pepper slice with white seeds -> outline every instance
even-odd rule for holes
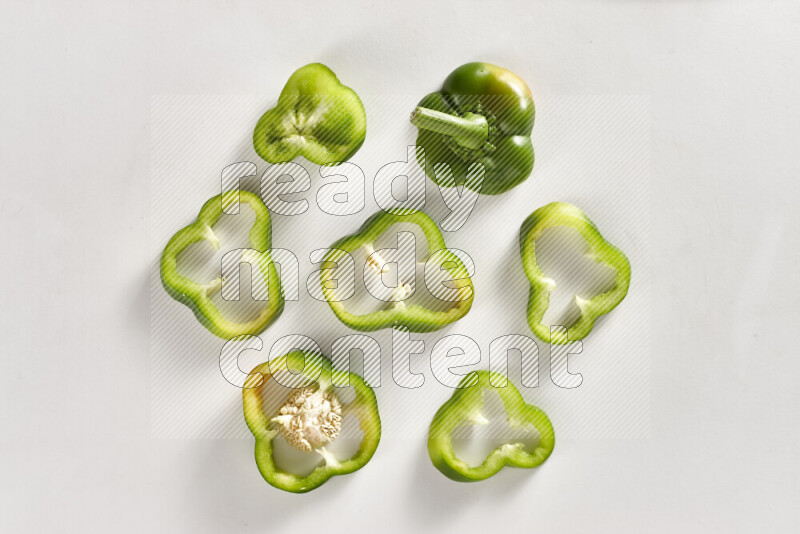
[[[381,424],[374,392],[358,374],[333,369],[330,361],[322,355],[312,352],[296,350],[255,367],[248,376],[243,389],[243,402],[245,419],[256,440],[255,450],[256,462],[263,477],[270,484],[285,491],[301,493],[313,490],[334,476],[351,473],[363,467],[372,457],[380,440]],[[292,474],[277,465],[274,455],[275,440],[280,437],[300,452],[319,455],[322,461],[306,476]],[[326,447],[342,437],[343,419],[349,414],[357,417],[363,435],[357,452],[350,458],[339,459]],[[285,369],[295,382],[299,378],[305,383],[293,388],[282,385],[274,375]],[[269,414],[265,412],[265,398],[273,399],[277,396],[286,395],[279,407]],[[338,384],[349,384],[355,399],[344,402]],[[299,374],[289,369],[302,369]]]
[[[469,271],[459,256],[447,248],[444,239],[435,222],[425,212],[394,209],[379,212],[367,219],[358,231],[335,242],[325,255],[320,273],[322,292],[336,316],[347,326],[360,331],[373,331],[385,328],[404,327],[413,332],[428,332],[438,330],[466,315],[472,306],[474,291]],[[387,260],[374,250],[374,243],[394,225],[417,225],[427,243],[427,253],[418,262],[416,256],[414,268],[424,263],[426,280],[425,287],[431,294],[436,304],[433,309],[407,300],[423,285],[419,282],[412,283],[415,273],[398,272],[397,283],[394,287],[386,287],[381,278],[386,271]],[[371,313],[354,313],[345,305],[348,298],[342,289],[349,286],[336,278],[335,272],[347,255],[362,251],[367,253],[364,272],[364,282],[373,297],[391,304]],[[434,273],[433,279],[429,285],[428,273]],[[443,273],[447,273],[447,279],[440,279]]]

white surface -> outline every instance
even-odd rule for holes
[[[481,353],[466,347],[465,361],[482,363],[453,372],[462,374],[474,368],[489,368],[490,342],[511,334],[533,337],[525,318],[529,285],[522,268],[519,251],[519,225],[534,209],[556,200],[573,202],[586,211],[608,239],[628,254],[634,273],[629,295],[614,313],[599,320],[593,333],[578,347],[565,347],[560,353],[581,352],[569,360],[569,371],[583,375],[581,387],[566,389],[561,379],[550,380],[551,360],[549,345],[539,342],[539,387],[524,393],[528,401],[545,409],[557,428],[559,438],[645,438],[650,436],[650,311],[649,225],[650,154],[648,98],[640,96],[543,95],[537,99],[538,118],[534,136],[538,161],[531,178],[507,195],[479,199],[467,222],[456,232],[443,232],[447,245],[467,252],[474,263],[474,306],[464,318],[440,331],[412,337],[426,342],[426,354],[412,357],[410,370],[424,377],[424,383],[415,390],[399,390],[410,378],[393,377],[391,330],[370,333],[382,346],[382,377],[378,394],[384,421],[383,442],[402,439],[415,448],[424,442],[428,424],[437,406],[453,393],[438,381],[444,369],[429,358],[435,342],[456,333],[473,339]],[[153,437],[162,438],[223,438],[251,436],[238,407],[240,393],[228,382],[243,383],[243,376],[222,377],[220,355],[224,341],[204,330],[185,306],[174,301],[161,287],[158,261],[167,241],[180,228],[194,221],[201,205],[220,191],[220,170],[239,160],[258,162],[258,177],[270,167],[252,149],[252,126],[276,97],[255,97],[176,95],[154,98],[152,117],[151,218],[151,336]],[[363,182],[353,177],[366,191],[366,208],[350,216],[336,216],[323,212],[315,201],[323,183],[318,166],[298,159],[312,177],[311,191],[294,196],[308,199],[308,212],[292,216],[272,215],[272,247],[289,249],[299,261],[300,299],[286,302],[284,314],[261,335],[263,350],[241,353],[238,366],[246,372],[266,360],[274,343],[283,336],[300,334],[312,338],[329,357],[334,339],[358,333],[339,323],[327,304],[310,297],[305,283],[320,266],[311,264],[310,254],[357,230],[366,218],[379,210],[373,191],[377,171],[394,160],[406,159],[407,145],[415,143],[416,129],[407,122],[408,108],[412,110],[419,96],[362,94],[371,130],[363,148],[350,160],[367,174]],[[438,187],[426,179],[425,210],[437,223],[447,214]],[[223,241],[220,254],[207,256],[206,282],[219,275],[222,254],[240,246]],[[519,385],[520,355],[513,352],[508,360],[511,379]],[[415,160],[395,167],[398,174],[421,175]],[[556,291],[574,292],[568,275],[561,273]],[[580,257],[575,249],[558,263],[572,267]],[[380,455],[385,461],[413,463],[417,458]],[[258,178],[242,179],[242,187],[258,192]],[[397,236],[386,236],[377,249],[397,245]],[[441,82],[421,83],[421,95]],[[211,251],[209,243],[201,243],[193,251]],[[378,485],[382,472],[375,468],[371,474]],[[276,77],[274,95],[285,81]],[[356,258],[358,277],[365,259]],[[422,279],[417,281],[420,294],[425,292]],[[282,275],[282,283],[288,287],[290,277]],[[362,369],[358,355],[352,366]],[[410,367],[398,357],[397,366]]]
[[[0,530],[228,532],[325,527],[330,531],[488,531],[500,520],[511,530],[625,532],[798,531],[797,426],[799,396],[793,382],[800,368],[790,336],[798,317],[796,178],[799,7],[796,2],[582,2],[464,4],[447,8],[405,2],[381,8],[371,3],[350,7],[228,2],[200,7],[181,2],[134,8],[83,2],[5,6],[2,25],[0,155],[4,165],[0,218],[6,229],[1,331],[5,348],[0,369],[3,390]],[[528,80],[535,95],[648,95],[651,114],[650,232],[650,422],[648,439],[560,439],[554,457],[537,472],[509,471],[484,484],[453,484],[431,469],[421,439],[384,439],[374,460],[358,474],[335,480],[307,496],[284,495],[263,482],[254,470],[251,440],[167,440],[151,438],[150,322],[150,102],[153,94],[264,95],[276,91],[295,67],[316,60],[330,65],[346,81],[369,80],[375,94],[423,94],[453,67],[476,58],[511,67]],[[538,151],[537,169],[526,186],[537,192],[537,172],[546,160]],[[210,169],[200,180],[217,180],[218,169]]]

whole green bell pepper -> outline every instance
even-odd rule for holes
[[[325,65],[315,63],[304,66],[293,73],[279,96],[277,106],[265,112],[255,127],[253,138],[254,148],[260,157],[270,163],[289,162],[299,155],[319,165],[343,162],[353,156],[362,145],[366,134],[366,115],[364,107],[357,94],[352,89],[341,84],[335,74]]]
[[[534,154],[531,137],[535,114],[534,102],[529,88],[522,79],[512,72],[492,64],[476,62],[463,65],[452,72],[446,79],[441,90],[425,96],[411,115],[411,121],[419,130],[416,145],[425,148],[424,154],[418,150],[418,161],[430,178],[440,186],[465,185],[471,188],[471,182],[467,181],[469,166],[476,162],[484,165],[485,175],[480,193],[490,195],[500,194],[518,185],[530,175],[534,162]],[[439,176],[435,171],[436,164],[447,163],[452,171],[452,181],[446,181],[441,170]]]
[[[556,344],[563,344],[585,338],[591,331],[597,318],[612,311],[627,295],[631,277],[631,267],[628,259],[623,252],[605,240],[593,222],[576,206],[561,202],[554,202],[536,210],[523,222],[520,232],[520,250],[523,266],[530,285],[529,297],[527,307],[527,318],[529,326],[535,335],[544,342]],[[586,300],[575,295],[575,300],[581,312],[580,318],[567,328],[566,335],[551,336],[550,327],[542,322],[549,305],[550,294],[556,287],[555,281],[545,276],[537,263],[535,253],[535,242],[549,227],[564,226],[574,228],[587,243],[589,249],[586,255],[598,262],[613,268],[616,272],[614,288]]]
[[[243,409],[246,422],[255,439],[255,455],[257,466],[264,479],[274,487],[290,492],[303,493],[319,487],[333,476],[349,474],[363,467],[373,456],[381,438],[381,424],[375,394],[358,374],[333,369],[330,360],[316,353],[296,350],[285,355],[259,365],[252,370],[245,382],[243,392]],[[322,463],[306,476],[295,475],[278,467],[274,455],[274,441],[280,436],[299,451],[320,455]],[[358,451],[349,459],[339,460],[325,447],[340,436],[343,416],[353,414],[358,418],[363,435]],[[296,388],[288,388],[273,378],[276,372],[292,368],[293,380],[300,378],[304,383]],[[349,384],[355,394],[353,400],[345,403],[336,393],[335,384]],[[264,398],[282,398],[286,396],[283,404],[272,413],[265,413]]]
[[[553,427],[547,415],[537,407],[526,403],[517,389],[501,374],[488,371],[474,371],[465,376],[450,399],[441,406],[434,417],[429,430],[428,451],[434,466],[451,479],[462,482],[471,482],[483,480],[492,476],[506,466],[525,468],[537,467],[547,459],[554,449],[555,439]],[[483,416],[484,390],[492,389],[498,393],[504,405],[508,422],[512,428],[523,428],[531,426],[539,433],[539,442],[532,452],[527,452],[522,442],[504,444],[494,449],[479,466],[472,466],[457,457],[452,445],[452,433],[459,424],[487,424],[488,420]],[[495,386],[502,383],[507,384],[501,387]]]
[[[170,240],[162,253],[160,268],[162,284],[170,296],[189,307],[203,326],[216,335],[226,339],[245,334],[255,335],[262,331],[283,312],[284,302],[279,276],[270,255],[271,241],[271,224],[269,212],[259,196],[247,191],[240,191],[238,203],[248,203],[255,213],[256,219],[249,233],[249,239],[252,249],[257,253],[249,255],[248,259],[251,264],[259,269],[268,285],[267,304],[254,320],[244,323],[238,323],[226,319],[211,299],[212,295],[221,288],[222,278],[218,277],[207,283],[200,283],[179,274],[177,266],[178,255],[194,243],[206,241],[219,251],[220,243],[212,228],[223,214],[223,202],[226,207],[237,201],[235,196],[228,194],[215,196],[204,204],[195,222],[177,232]]]
[[[465,316],[471,308],[474,292],[467,268],[456,254],[447,250],[445,242],[434,221],[422,211],[391,210],[378,212],[366,220],[358,232],[343,238],[334,243],[324,258],[321,273],[322,291],[332,310],[343,323],[356,330],[369,331],[398,326],[405,326],[412,332],[428,332],[437,330]],[[417,304],[405,304],[406,295],[414,291],[398,279],[398,286],[391,302],[392,307],[365,314],[357,315],[346,310],[344,301],[340,300],[335,287],[331,287],[331,269],[324,266],[332,264],[337,266],[344,253],[350,254],[363,248],[373,260],[367,259],[366,266],[370,274],[380,277],[381,269],[380,261],[375,259],[373,244],[392,224],[409,223],[417,225],[422,231],[428,244],[428,261],[435,252],[442,269],[449,267],[452,280],[451,288],[457,291],[458,295],[446,311],[428,309]]]

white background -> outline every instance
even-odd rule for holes
[[[796,200],[800,9],[795,2],[615,2],[480,2],[451,5],[352,3],[348,6],[227,2],[159,2],[132,8],[85,2],[4,5],[2,20],[0,159],[4,166],[0,213],[6,232],[2,287],[2,431],[0,528],[5,531],[105,531],[224,532],[297,529],[484,532],[498,527],[548,532],[793,531],[799,529],[796,420],[800,398],[793,385],[799,367],[791,338],[797,319],[798,268]],[[255,470],[250,439],[153,439],[151,410],[150,299],[153,238],[151,234],[151,99],[153,95],[274,95],[294,68],[315,60],[328,64],[351,86],[366,80],[372,94],[420,95],[434,89],[451,68],[470,60],[486,60],[520,72],[536,95],[646,95],[650,108],[648,229],[649,345],[649,426],[646,439],[561,439],[551,460],[537,471],[504,472],[488,482],[468,485],[449,482],[430,467],[419,436],[384,440],[370,465],[304,496],[285,495],[264,483]],[[537,168],[523,190],[535,196],[546,155],[537,150]],[[197,180],[207,198],[220,169],[211,169]],[[177,206],[176,224],[185,225],[197,209]],[[500,199],[482,206],[486,224],[501,205]],[[556,183],[540,183],[556,194]]]
[[[426,342],[426,355],[414,356],[410,364],[392,354],[390,328],[369,334],[382,345],[380,403],[384,421],[383,444],[407,439],[407,453],[381,456],[388,464],[429,463],[420,449],[434,409],[453,393],[441,384],[444,365],[430,354],[435,342],[451,334],[467,335],[476,345],[459,344],[467,354],[460,361],[476,362],[484,369],[489,367],[489,345],[495,339],[514,334],[533,337],[525,317],[529,286],[519,257],[519,226],[534,209],[556,200],[575,203],[588,212],[607,238],[627,253],[635,274],[625,304],[603,319],[581,346],[561,349],[582,355],[570,358],[569,371],[586,376],[579,388],[565,389],[563,381],[550,379],[550,346],[539,342],[539,388],[526,394],[527,400],[545,409],[558,429],[558,438],[649,438],[650,408],[649,372],[651,307],[649,258],[650,118],[648,98],[635,95],[542,95],[537,98],[536,172],[512,193],[478,200],[466,223],[455,232],[443,232],[447,246],[467,252],[474,263],[474,305],[466,317],[442,330],[412,337]],[[194,221],[204,201],[220,192],[220,170],[235,161],[258,162],[259,175],[241,180],[241,187],[260,192],[258,176],[271,167],[257,157],[252,145],[252,127],[267,107],[273,106],[285,80],[276,76],[270,82],[271,96],[165,95],[154,98],[151,125],[151,237],[150,249],[152,418],[155,438],[230,438],[251,436],[242,416],[240,393],[230,382],[242,384],[245,378],[236,373],[223,378],[219,369],[236,366],[219,356],[224,342],[200,326],[192,312],[165,293],[160,278],[159,261],[166,242],[180,228]],[[416,141],[416,129],[407,118],[420,96],[399,94],[375,95],[359,90],[367,112],[369,134],[364,146],[351,160],[367,176],[350,175],[354,188],[366,189],[365,207],[355,214],[334,216],[320,209],[332,194],[320,186],[341,178],[321,178],[318,166],[298,158],[311,176],[311,191],[291,196],[308,200],[308,211],[288,217],[272,212],[272,244],[296,255],[299,264],[300,300],[286,302],[284,314],[261,335],[263,350],[241,353],[237,365],[246,372],[267,359],[274,342],[283,336],[300,334],[312,338],[329,357],[334,339],[356,333],[338,321],[326,302],[313,299],[306,288],[309,277],[319,286],[318,264],[311,263],[310,254],[357,230],[367,217],[379,210],[374,192],[397,174],[418,177],[428,186],[424,195],[411,193],[411,198],[424,199],[425,212],[439,222],[448,212],[439,189],[421,173],[414,157],[406,165],[408,146]],[[183,267],[187,256],[205,256],[203,283],[219,276],[222,254],[245,245],[252,212],[245,204],[235,216],[224,215],[215,227],[223,243],[215,256],[208,242],[197,243],[178,262]],[[565,240],[556,238],[565,272],[544,270],[558,281],[557,292],[551,293],[552,317],[558,317],[559,303],[578,292],[590,297],[586,280],[577,285],[575,264],[590,263],[589,276],[603,270]],[[398,388],[412,378],[395,377],[394,364],[426,377],[423,385],[410,391]],[[520,354],[509,357],[509,376],[520,385]],[[384,235],[374,248],[397,247],[397,235]],[[422,94],[439,87],[440,79],[420,84]],[[546,247],[540,247],[539,265],[547,265]],[[282,283],[287,289],[292,279],[282,273]],[[354,369],[361,370],[360,356],[353,358]],[[418,293],[425,293],[423,280],[417,279]],[[375,178],[381,168],[394,171]],[[359,276],[364,260],[356,258]],[[420,234],[418,247],[427,249]],[[272,170],[265,183],[277,177]]]

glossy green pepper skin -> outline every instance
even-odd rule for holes
[[[434,221],[422,211],[412,211],[392,210],[387,212],[381,211],[368,218],[357,233],[344,237],[333,244],[323,260],[323,268],[321,274],[322,291],[331,308],[339,319],[348,326],[358,331],[372,331],[404,325],[410,332],[428,332],[438,330],[466,315],[472,306],[474,291],[467,269],[457,255],[447,250],[445,242]],[[365,314],[357,315],[346,310],[344,301],[337,300],[336,288],[331,286],[331,272],[325,265],[337,264],[343,252],[352,253],[362,247],[368,247],[369,251],[377,238],[394,224],[407,223],[418,225],[427,240],[429,255],[441,250],[445,262],[451,265],[452,287],[460,292],[460,300],[454,301],[449,309],[445,311],[428,309],[416,304],[407,305],[403,302],[394,302],[392,308]]]
[[[304,493],[319,487],[334,476],[349,474],[363,467],[374,455],[381,437],[381,423],[375,394],[359,375],[349,372],[333,369],[330,360],[317,353],[296,350],[287,354],[256,366],[247,377],[243,390],[243,407],[245,420],[255,439],[255,459],[261,475],[271,485],[287,492]],[[353,389],[354,399],[348,402],[341,402],[342,415],[352,414],[358,418],[363,436],[357,451],[350,459],[338,460],[322,446],[312,448],[307,454],[319,454],[324,461],[306,476],[292,474],[277,466],[274,456],[274,441],[281,433],[281,425],[275,420],[284,412],[278,408],[270,413],[265,413],[264,400],[288,398],[296,390],[278,383],[273,377],[274,373],[287,368],[292,369],[293,374],[304,382],[297,387],[311,387],[318,393],[337,395],[338,385],[348,384]],[[306,402],[300,411],[310,406]],[[299,373],[295,369],[303,369]]]
[[[553,427],[547,415],[537,407],[526,403],[517,389],[501,374],[488,371],[474,371],[464,377],[452,397],[441,406],[434,417],[429,430],[428,451],[434,466],[449,478],[461,482],[474,482],[489,478],[506,466],[512,467],[531,468],[541,465],[551,454],[555,445],[555,437]],[[482,414],[484,391],[490,389],[497,391],[504,405],[509,425],[513,428],[532,426],[539,433],[539,443],[532,452],[527,452],[521,442],[504,444],[494,449],[480,465],[473,467],[457,457],[453,449],[452,433],[459,424],[484,424],[488,422]]]
[[[314,63],[305,66],[294,72],[287,82],[279,97],[277,106],[267,111],[257,123],[253,136],[254,148],[260,157],[271,164],[290,161],[299,155],[320,166],[346,161],[356,153],[363,143],[366,135],[366,113],[360,98],[352,89],[341,84],[335,74],[325,65]]]
[[[564,344],[585,338],[591,331],[597,318],[612,311],[627,295],[631,278],[631,265],[625,254],[613,245],[605,240],[595,225],[582,210],[571,204],[560,202],[554,202],[536,210],[523,222],[520,232],[520,252],[524,269],[530,284],[530,289],[527,310],[527,318],[529,326],[535,335],[544,342],[555,344]],[[614,287],[608,291],[585,300],[575,295],[576,303],[582,312],[576,323],[568,326],[566,335],[551,336],[550,327],[542,322],[549,305],[550,294],[555,288],[555,281],[546,277],[536,262],[535,249],[535,242],[547,229],[556,226],[567,226],[576,230],[586,242],[589,248],[587,256],[614,269],[616,273]]]
[[[255,335],[266,329],[269,324],[280,316],[284,308],[284,301],[279,276],[270,255],[271,241],[271,222],[268,209],[257,195],[247,191],[240,191],[238,200],[229,194],[215,196],[204,204],[195,222],[177,232],[170,240],[163,251],[160,264],[161,281],[165,289],[173,298],[189,307],[194,313],[199,322],[215,335],[227,339],[241,335]],[[255,213],[256,219],[249,233],[250,246],[256,253],[250,257],[250,263],[261,272],[268,284],[267,305],[254,320],[244,323],[238,323],[226,319],[212,301],[211,296],[221,288],[222,279],[218,277],[207,283],[198,282],[179,274],[177,266],[178,255],[194,243],[206,241],[218,251],[220,243],[212,228],[223,214],[223,203],[227,206],[237,201],[249,204]]]
[[[491,64],[477,62],[463,65],[452,72],[446,79],[441,90],[425,96],[412,114],[411,122],[419,128],[416,145],[425,149],[424,157],[418,153],[418,161],[430,178],[440,186],[463,185],[473,187],[467,180],[468,170],[473,163],[481,163],[485,168],[485,176],[480,193],[488,195],[500,194],[522,183],[531,173],[534,162],[534,153],[531,138],[535,115],[535,107],[530,90],[523,80],[511,71]],[[444,181],[442,170],[438,177],[434,171],[436,164],[447,163],[452,170],[454,182]]]

